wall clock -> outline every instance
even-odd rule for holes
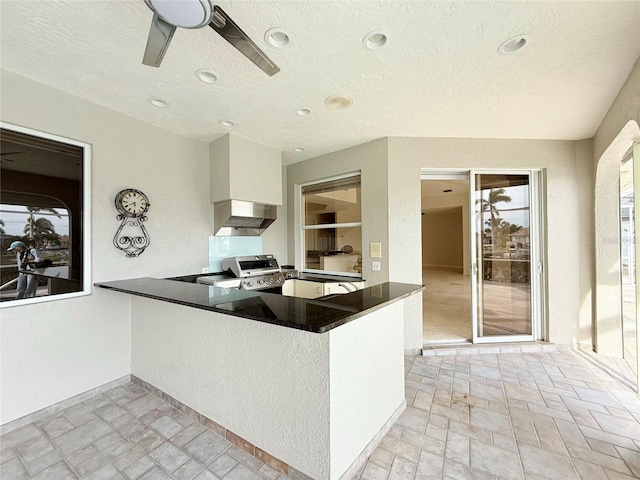
[[[119,249],[125,252],[127,257],[137,257],[150,245],[150,237],[143,223],[147,220],[146,213],[150,206],[148,198],[144,193],[139,190],[130,188],[120,191],[115,197],[115,206],[118,212],[117,219],[122,222],[116,233],[113,240],[114,245]]]

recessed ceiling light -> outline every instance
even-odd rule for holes
[[[328,108],[336,110],[343,109],[347,108],[353,104],[353,100],[347,96],[337,95],[332,95],[325,100],[325,104]]]
[[[290,38],[287,31],[281,28],[271,28],[265,33],[264,38],[266,43],[271,46],[275,48],[283,48],[287,46],[290,42]]]
[[[516,52],[520,50],[526,46],[532,39],[527,35],[523,34],[522,35],[518,35],[507,40],[500,44],[498,48],[498,53],[503,54],[511,54]]]
[[[150,98],[148,101],[154,106],[160,108],[164,108],[168,106],[168,103],[165,101],[159,98]]]
[[[217,80],[217,76],[212,72],[207,70],[201,69],[200,69],[196,71],[196,77],[200,80],[205,83],[212,84],[216,82]]]
[[[300,108],[296,109],[296,114],[300,116],[307,116],[311,114],[311,110],[307,108]]]
[[[370,49],[378,49],[382,47],[386,44],[387,40],[387,36],[380,31],[373,31],[364,36],[362,42],[364,47]]]
[[[300,147],[296,147],[295,149],[294,147],[294,152],[295,152],[299,153],[304,152],[304,148]]]
[[[230,128],[234,126],[235,125],[233,122],[226,120],[220,120],[219,122],[222,126]]]

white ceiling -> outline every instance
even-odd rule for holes
[[[141,64],[152,14],[142,0],[27,1],[1,0],[0,5],[1,67],[191,138],[208,141],[228,132],[283,150],[283,163],[291,163],[386,136],[574,139],[591,138],[640,54],[640,1],[502,1],[223,1],[217,2],[282,70],[269,78],[209,27],[196,30],[178,29],[159,70]],[[277,51],[264,43],[263,34],[273,26],[287,29],[292,40],[288,48]],[[533,39],[528,47],[512,55],[497,55],[498,44],[517,34],[527,34]],[[361,39],[372,30],[382,30],[390,39],[382,50],[366,50]],[[353,106],[345,110],[329,110],[323,101],[334,93],[354,98]],[[196,69],[208,68],[220,76],[217,84],[206,85],[195,78]],[[159,109],[146,102],[149,97],[161,97],[170,103],[169,108]],[[312,114],[304,118],[295,114],[296,107],[311,108]],[[218,124],[220,118],[236,122],[231,131]],[[293,147],[304,147],[304,153],[294,153]]]

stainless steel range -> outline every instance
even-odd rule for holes
[[[282,272],[275,256],[270,254],[265,255],[260,255],[242,256],[226,258],[222,260],[222,268],[224,275],[205,276],[197,278],[195,282],[216,286],[223,288],[237,288],[247,290],[257,290],[266,291],[270,293],[282,293],[282,286],[287,278],[292,278],[295,274],[290,271]]]

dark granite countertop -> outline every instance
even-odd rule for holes
[[[425,289],[422,285],[389,282],[321,300],[308,299],[237,289],[229,289],[164,279],[139,278],[135,279],[95,283],[99,287],[196,308],[317,333],[323,333],[399,300],[414,294]]]

